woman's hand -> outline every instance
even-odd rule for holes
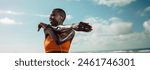
[[[47,26],[48,25],[42,22],[40,22],[40,24],[38,26],[38,32],[41,28],[45,29]]]
[[[90,23],[81,22],[77,25],[75,25],[77,24],[73,25],[73,29],[77,31],[81,31],[88,32],[92,31],[92,26],[88,24]]]

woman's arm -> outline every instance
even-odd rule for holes
[[[73,29],[69,26],[60,26],[56,27],[46,24],[42,22],[40,22],[40,24],[38,26],[38,32],[42,27],[44,30],[45,35],[50,35],[57,44],[60,44],[68,40],[72,41],[73,36],[74,38],[75,33]],[[68,34],[62,37],[57,33],[63,31],[64,33],[64,31],[68,33],[70,34]],[[68,32],[68,31],[69,31],[70,32]]]
[[[88,24],[90,23],[81,22],[78,24],[69,25],[65,26],[61,25],[56,26],[52,26],[52,28],[56,31],[64,32],[69,30],[74,29],[75,31],[79,31],[88,32],[92,31],[92,26]]]
[[[68,25],[62,26],[64,25],[60,25],[56,26],[51,26],[55,31],[62,32],[68,31],[74,29],[74,31],[77,27],[77,25]]]
[[[72,31],[68,33],[70,34],[68,34],[64,37],[61,37],[57,32],[52,29],[54,28],[48,27],[44,29],[45,34],[48,35],[46,34],[50,35],[57,44],[60,44],[68,40],[70,40],[71,41],[75,34],[74,30],[70,30]]]
[[[48,35],[46,34],[50,35],[57,44],[60,44],[68,40],[72,41],[73,38],[75,34],[75,31],[77,31],[90,32],[92,29],[92,25],[91,27],[88,23],[80,22],[79,24],[75,24],[68,26],[70,25],[66,26],[60,25],[56,26],[52,26],[41,22],[38,26],[38,32],[42,26],[42,28],[43,28],[46,35]],[[65,35],[63,35],[63,37],[58,33],[60,33],[63,32],[67,34]]]

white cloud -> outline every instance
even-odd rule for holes
[[[94,28],[95,28],[102,33],[105,34],[118,35],[131,33],[132,31],[132,23],[131,22],[123,21],[122,19],[115,17],[113,17],[108,20],[107,20],[96,18],[91,17],[87,19],[84,21],[91,23],[95,23],[93,24]]]
[[[146,32],[150,33],[150,19],[146,21],[145,21],[143,25],[145,30],[145,32]]]
[[[20,22],[18,22],[14,20],[7,17],[3,18],[0,18],[0,24],[23,24]]]
[[[116,7],[120,7],[125,6],[135,1],[136,0],[93,0],[94,2],[100,5],[105,5],[109,7],[113,6]]]
[[[23,12],[19,12],[8,10],[0,10],[0,14],[4,14],[15,15],[23,15],[25,13]]]
[[[133,26],[131,22],[125,21],[119,18],[115,17],[109,18],[111,19],[106,20],[99,18],[91,17],[89,18],[88,18],[84,21],[88,22],[92,25],[93,29],[94,30],[89,33],[77,32],[76,31],[76,35],[73,41],[73,44],[71,48],[71,52],[85,52],[89,51],[92,52],[108,50],[113,50],[130,49],[145,48],[149,48],[150,44],[150,43],[148,43],[150,40],[150,35],[149,35],[143,31],[144,32],[137,33],[132,31]],[[146,29],[149,29],[150,27],[149,25],[147,25],[149,21],[145,21],[147,22],[143,24],[145,25],[146,23]]]
[[[149,6],[145,8],[144,11],[150,11],[150,6]]]
[[[69,15],[67,15],[66,18],[67,19],[69,20],[73,18],[73,16]]]
[[[148,15],[150,11],[150,6],[145,7],[144,9],[137,11],[137,15],[138,14],[141,16],[148,16]]]
[[[113,18],[110,19],[111,25],[110,26],[110,30],[112,33],[119,34],[125,34],[133,32],[132,31],[132,23],[130,22],[124,21],[118,18],[113,17]]]

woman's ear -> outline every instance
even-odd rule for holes
[[[60,19],[63,20],[63,17],[61,15]]]
[[[62,23],[63,23],[64,19],[65,18],[61,16],[60,18]]]

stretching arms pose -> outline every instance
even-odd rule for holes
[[[49,21],[50,19],[50,24],[46,24],[42,22],[40,22],[40,24],[38,26],[38,31],[42,28],[44,29],[45,37],[44,45],[45,49],[45,52],[48,53],[65,53],[69,52],[70,45],[72,41],[75,34],[75,31],[90,32],[92,29],[92,25],[91,27],[88,23],[82,22],[81,22],[77,24],[67,25],[63,25],[63,23],[66,17],[66,14],[64,10],[59,8],[57,8],[53,10],[51,15],[50,16]]]

